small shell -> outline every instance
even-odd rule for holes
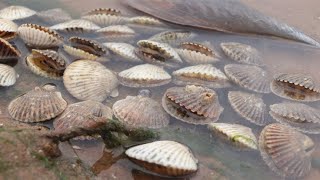
[[[115,43],[110,42],[112,43],[104,43],[103,45],[105,46],[111,51],[115,54],[125,59],[126,61],[134,63],[142,63],[143,61],[136,55],[134,51],[135,47],[130,44],[124,43],[119,43],[113,42]]]
[[[267,118],[266,104],[264,103],[262,98],[259,96],[255,94],[247,93],[239,91],[230,91],[228,94],[228,98],[232,108],[241,116],[244,118],[257,125],[262,126],[266,125],[268,121]]]
[[[18,26],[12,21],[10,20],[4,19],[0,19],[0,38],[2,38],[6,40],[10,40],[15,38],[17,35]]]
[[[128,26],[132,28],[137,30],[137,32],[150,33],[155,33],[163,31],[167,29],[168,28],[166,24],[165,24],[159,20],[152,17],[146,16],[135,16],[137,17],[133,17],[128,20],[129,22]]]
[[[19,58],[21,55],[20,51],[17,50],[14,46],[4,39],[0,38],[0,60],[5,59],[12,59]]]
[[[90,21],[82,19],[75,19],[77,20],[72,20],[54,25],[50,27],[50,29],[63,32],[70,33],[85,33],[95,31],[102,28]]]
[[[317,87],[316,83],[311,76],[310,76],[303,74],[279,74],[274,77],[274,79],[271,84],[271,89],[273,93],[281,97],[292,100],[301,101],[316,101],[320,100],[320,91],[319,87]]]
[[[2,64],[0,64],[0,86],[11,86],[15,84],[16,80],[19,76],[14,69],[10,66]]]
[[[307,136],[287,126],[276,123],[275,124],[271,124],[265,127],[262,131],[259,138],[259,146],[261,155],[264,160],[271,170],[272,170],[280,176],[287,178],[295,178],[299,179],[304,176],[308,175],[311,169],[311,155],[314,149],[314,144],[312,140]]]
[[[45,22],[51,24],[55,24],[64,22],[72,20],[71,16],[66,12],[60,8],[54,8],[56,9],[51,9],[43,11],[37,13],[37,16]]]
[[[18,33],[19,35],[28,46],[40,48],[45,48],[56,47],[63,43],[63,37],[61,36],[56,32],[45,27],[39,25],[33,24],[22,24],[18,29]]]
[[[117,101],[113,106],[113,110],[115,117],[126,125],[130,127],[137,128],[150,128],[155,129],[162,128],[168,126],[170,117],[166,113],[158,102],[148,97],[137,95],[139,96],[128,96],[124,99]]]
[[[175,30],[171,31],[168,31],[162,32],[151,37],[148,40],[159,42],[161,43],[176,44],[192,39],[195,35],[189,31],[183,30]]]
[[[182,176],[190,174],[196,172],[198,168],[197,166],[198,160],[194,156],[189,148],[186,146],[177,142],[171,141],[156,141],[154,142],[136,146],[128,149],[125,153],[132,161],[142,166],[148,170],[152,171],[159,174],[167,176]]]
[[[10,115],[13,119],[24,122],[39,122],[49,120],[57,116],[63,112],[67,106],[67,102],[62,98],[61,93],[57,90],[55,86],[51,85],[46,85],[42,87],[35,87],[35,90],[30,91],[23,95],[18,97],[10,102],[8,109]]]
[[[209,129],[221,135],[225,137],[222,137],[230,141],[235,145],[241,148],[256,150],[258,150],[258,143],[256,138],[251,129],[251,128],[241,125],[237,124],[217,123],[212,123],[208,125]]]
[[[268,73],[264,70],[258,67],[249,65],[233,64],[229,64],[224,67],[225,72],[228,77],[237,84],[245,88],[256,92],[263,93],[270,93],[270,78]]]
[[[270,114],[273,118],[279,122],[290,126],[298,130],[306,133],[319,134],[320,132],[320,114],[319,110],[311,107],[307,105],[299,103],[283,103],[279,104],[274,104],[270,106]]]
[[[227,43],[221,43],[220,45],[226,56],[235,61],[245,64],[261,66],[265,65],[264,64],[261,56],[257,49],[254,48],[248,45],[239,43],[231,42]]]
[[[121,84],[125,86],[132,87],[153,87],[160,86],[166,84],[168,84],[171,80],[171,76],[162,68],[154,65],[148,64],[141,64],[143,65],[138,65],[123,71],[118,74],[118,77]]]
[[[69,93],[75,97],[80,100],[92,100],[101,102],[105,100],[107,96],[111,94],[116,88],[118,84],[117,76],[111,71],[98,62],[87,60],[80,60],[72,63],[67,67],[64,73],[63,77],[63,81],[65,86]]]
[[[0,11],[0,18],[11,20],[15,20],[27,18],[32,16],[37,13],[36,12],[26,7],[22,6],[10,6],[5,8],[1,10]]]
[[[31,71],[34,73],[47,78],[56,79],[62,79],[63,73],[66,67],[66,60],[61,57],[56,51],[50,50],[39,50],[33,49],[31,54],[26,58],[26,62]]]
[[[113,9],[109,8],[97,8],[99,9],[94,9],[86,13],[82,18],[93,22],[97,24],[102,26],[117,25],[123,24],[127,23],[128,19],[120,14],[122,13],[118,10]]]
[[[228,79],[224,73],[210,64],[201,64],[203,65],[198,65],[186,67],[175,71],[172,74],[174,79],[173,82],[178,85],[200,85],[209,87],[214,88],[221,88],[226,87],[230,85],[228,81]]]
[[[123,42],[132,40],[136,36],[136,32],[132,29],[127,26],[123,25],[112,25],[114,26],[110,26],[97,30],[96,32],[101,34],[108,40],[106,41],[113,42]]]
[[[223,110],[219,103],[218,96],[215,91],[204,87],[191,85],[187,85],[186,87],[173,87],[168,89],[165,93],[162,99],[162,104],[167,113],[179,120],[189,123],[194,124],[208,124],[217,121],[219,117]]]

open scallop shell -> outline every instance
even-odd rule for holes
[[[135,47],[130,44],[124,43],[111,42],[109,43],[104,43],[103,45],[105,46],[116,55],[117,55],[129,62],[136,63],[142,63],[143,61],[136,55],[134,51]]]
[[[185,30],[172,30],[170,31],[165,31],[157,34],[149,38],[148,40],[154,41],[162,43],[172,44],[174,45],[191,39],[196,36],[192,32]]]
[[[264,160],[271,170],[272,170],[280,176],[288,178],[300,178],[310,173],[311,167],[311,155],[314,149],[314,144],[312,140],[307,136],[287,126],[276,123],[275,124],[271,124],[265,127],[262,131],[259,138],[259,146],[261,155]]]
[[[14,69],[10,66],[2,64],[0,64],[0,86],[11,86],[15,84],[17,79],[19,76]]]
[[[21,55],[20,51],[14,47],[14,46],[4,39],[0,38],[0,63],[2,59],[12,59],[19,58]]]
[[[271,89],[273,93],[281,97],[292,100],[301,101],[316,101],[320,100],[320,90],[316,83],[311,76],[303,74],[288,74],[282,73],[284,74],[279,74],[275,75],[274,79],[271,84]]]
[[[221,88],[229,86],[230,84],[228,81],[228,79],[224,73],[210,64],[201,64],[203,65],[198,65],[186,67],[175,71],[172,73],[173,77],[173,82],[178,85],[189,85],[187,84],[194,85],[200,85],[209,87],[214,88]]]
[[[98,62],[87,60],[80,60],[72,63],[67,67],[64,73],[63,77],[63,81],[65,86],[69,93],[75,97],[80,100],[92,100],[101,102],[105,100],[111,94],[116,93],[118,82],[116,75],[111,71]]]
[[[270,114],[273,118],[279,122],[290,126],[300,131],[307,133],[319,134],[320,132],[320,114],[319,110],[311,107],[307,105],[299,103],[282,103],[278,104],[274,104],[270,106]]]
[[[204,87],[192,85],[188,85],[185,87],[174,87],[167,89],[162,99],[162,104],[167,113],[179,120],[189,123],[194,124],[208,124],[217,121],[224,108],[220,106],[217,93],[213,90]]]
[[[128,19],[127,17],[122,16],[120,11],[115,9],[109,8],[97,8],[99,9],[94,9],[86,13],[82,18],[93,22],[97,24],[102,26],[117,25],[123,24],[127,23]]]
[[[46,23],[52,24],[56,24],[72,20],[71,16],[66,12],[60,8],[54,8],[56,9],[51,9],[43,11],[37,13],[37,16],[41,19]]]
[[[189,148],[186,146],[177,142],[171,141],[156,141],[154,142],[136,146],[128,149],[125,153],[132,161],[141,166],[149,170],[162,175],[169,176],[182,176],[191,174],[197,171],[198,167],[197,168],[198,160],[194,156]]]
[[[78,33],[83,33],[95,31],[102,28],[90,21],[82,19],[75,19],[77,20],[72,20],[54,25],[50,27],[50,29],[63,32]]]
[[[229,64],[224,67],[225,72],[228,77],[237,84],[245,88],[256,92],[263,93],[269,93],[271,92],[270,87],[270,83],[271,79],[269,74],[264,70],[258,67],[249,65],[233,64]]]
[[[54,31],[49,29],[49,28],[34,24],[22,24],[18,29],[18,33],[19,35],[28,46],[40,48],[45,48],[56,47],[63,43],[63,37],[58,34],[58,33]]]
[[[262,126],[266,125],[268,121],[267,116],[266,105],[263,100],[259,95],[249,93],[238,91],[230,91],[228,94],[228,98],[232,108],[241,116],[244,118],[257,125]]]
[[[258,143],[256,138],[251,129],[251,128],[241,125],[237,124],[219,123],[212,123],[208,125],[209,129],[220,135],[225,139],[226,139],[238,147],[246,149],[257,150],[258,150]]]
[[[66,60],[61,57],[56,51],[50,50],[41,50],[33,49],[31,54],[26,58],[26,63],[32,72],[39,75],[47,78],[56,79],[62,79],[63,74],[66,67]]]
[[[10,20],[4,19],[0,19],[0,38],[2,38],[6,40],[10,40],[15,38],[17,35],[18,26],[12,21]]]
[[[132,87],[153,87],[160,86],[166,84],[168,84],[171,80],[171,76],[162,68],[154,65],[148,64],[141,64],[143,65],[138,65],[123,71],[118,74],[118,77],[121,84],[125,86]]]
[[[39,122],[49,120],[57,116],[63,112],[67,106],[67,102],[63,99],[61,93],[57,90],[55,86],[49,84],[42,87],[35,87],[35,89],[30,91],[23,95],[18,97],[10,102],[8,107],[8,111],[11,117],[16,120],[24,122]]]
[[[27,18],[32,16],[36,14],[36,12],[26,7],[22,6],[10,6],[5,8],[1,10],[0,11],[0,18],[11,20],[15,20]]]
[[[101,34],[105,37],[107,41],[112,42],[123,42],[132,40],[136,36],[136,32],[132,29],[130,27],[123,25],[113,25],[97,30],[96,32]]]

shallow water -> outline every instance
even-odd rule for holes
[[[161,130],[161,139],[176,140],[189,146],[200,161],[200,169],[197,174],[185,179],[210,179],[214,178],[241,179],[280,179],[270,171],[261,158],[259,152],[242,152],[237,150],[210,134],[206,127],[185,124],[172,118],[170,126]],[[226,64],[234,63],[225,57],[219,47],[219,43],[232,41],[250,44],[262,52],[267,69],[272,74],[279,72],[294,72],[309,73],[320,82],[319,60],[320,50],[306,45],[285,40],[273,39],[262,37],[244,36],[190,29],[198,35],[195,41],[210,41],[223,59],[214,65],[220,69]],[[145,173],[144,170],[135,165],[121,155],[123,149],[109,150],[104,150],[104,146],[101,141],[93,142],[78,142],[72,141],[71,145],[82,148],[73,150],[67,142],[60,145],[65,157],[71,158],[79,157],[100,179],[163,179]],[[314,7],[320,5],[316,0],[310,0],[301,6],[296,0],[289,4],[290,8],[281,3],[277,4],[277,0],[271,0],[275,8],[271,9],[264,5],[269,1],[242,0],[249,5],[298,27],[302,29],[308,34],[320,41],[320,20],[316,20],[320,14]],[[17,96],[30,90],[34,87],[48,83],[56,83],[69,104],[77,102],[65,89],[62,82],[39,77],[28,70],[24,63],[24,57],[30,53],[21,39],[14,39],[15,43],[23,55],[15,67],[16,71],[21,75],[18,81],[14,86],[6,88],[0,87],[0,109],[4,113],[9,102]],[[49,1],[31,0],[5,1],[0,2],[0,9],[9,5],[24,5],[37,11],[60,7],[76,18],[84,11],[100,7],[108,7],[119,8],[130,14],[136,13],[121,6],[118,1],[114,0],[105,1],[101,0],[91,0],[90,2],[83,0],[74,1],[70,0]],[[243,124],[253,128],[254,133],[258,136],[262,128],[251,124],[236,114],[232,109],[227,101],[227,94],[229,90],[247,90],[235,86],[223,89],[216,89],[220,103],[225,108],[218,122],[229,122]],[[310,175],[304,179],[320,179],[320,135],[311,135],[317,148],[313,154],[313,168]],[[105,102],[110,108],[115,101],[124,98],[128,95],[137,95],[139,89],[119,86],[120,97],[110,98]],[[104,63],[109,68],[117,73],[134,65],[120,62]],[[153,99],[160,101],[165,90],[175,85],[171,84],[151,89]],[[268,104],[284,101],[273,94],[262,96]],[[33,17],[22,21],[18,21],[19,24],[29,22],[43,25],[47,25]],[[320,108],[320,102],[309,103],[316,107]],[[295,10],[302,12],[297,15]],[[290,9],[289,14],[285,11]],[[301,15],[305,19],[300,19]]]

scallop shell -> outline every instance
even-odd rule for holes
[[[219,117],[223,110],[223,107],[220,106],[217,93],[213,90],[204,87],[192,85],[188,85],[185,87],[173,87],[168,89],[165,93],[162,99],[162,104],[167,113],[179,120],[189,123],[194,124],[208,124],[217,121]]]
[[[56,47],[63,43],[63,37],[61,36],[56,32],[45,27],[39,25],[33,24],[22,24],[18,29],[18,33],[19,35],[28,46],[40,48],[45,48]]]
[[[311,167],[311,155],[314,148],[314,144],[312,140],[307,136],[287,126],[276,123],[267,126],[263,129],[260,135],[259,142],[259,146],[261,155],[264,160],[271,170],[272,170],[280,176],[288,178],[300,178],[310,173]]]
[[[228,98],[232,108],[241,116],[244,118],[257,125],[262,126],[266,125],[268,123],[267,116],[266,105],[263,100],[259,95],[249,93],[238,91],[230,91],[228,94]]]
[[[5,8],[1,10],[0,11],[0,18],[11,20],[15,20],[27,18],[32,16],[37,13],[36,12],[26,7],[22,6],[10,6]]]
[[[121,84],[125,86],[132,87],[153,87],[160,86],[166,84],[168,84],[171,80],[171,76],[162,68],[154,65],[148,64],[141,64],[143,65],[138,65],[123,71],[118,74],[118,77]]]
[[[113,42],[115,43],[110,42],[112,43],[104,43],[103,45],[105,46],[111,51],[115,54],[119,56],[129,62],[136,63],[142,63],[143,61],[136,55],[134,51],[135,47],[130,44],[124,43],[119,43]]]
[[[0,19],[0,38],[2,38],[6,40],[10,40],[15,38],[17,35],[17,31],[18,27],[13,21],[5,19]]]
[[[159,33],[149,38],[148,40],[159,42],[161,43],[176,44],[192,39],[196,35],[191,32],[186,30],[169,30],[171,31],[167,31]]]
[[[50,27],[50,29],[64,32],[79,33],[90,32],[95,31],[99,29],[101,29],[102,28],[92,22],[87,20],[81,19],[75,19],[77,20],[72,20],[54,25]]]
[[[115,92],[118,82],[116,75],[111,71],[98,62],[87,60],[80,60],[72,63],[67,67],[64,73],[63,77],[63,81],[65,86],[69,93],[75,97],[80,100],[92,100],[100,102],[104,101],[108,95]]]
[[[279,122],[290,126],[298,130],[306,133],[319,134],[320,132],[320,114],[319,110],[316,109],[304,104],[298,103],[282,103],[278,104],[274,104],[270,106],[270,114],[273,118]]]
[[[271,81],[268,73],[264,70],[258,67],[249,65],[233,64],[229,64],[224,67],[225,72],[228,77],[237,84],[245,88],[256,92],[263,93],[269,93],[271,92],[270,87],[270,81]]]
[[[61,57],[56,51],[50,50],[41,50],[33,49],[31,54],[26,58],[26,62],[31,71],[36,74],[47,78],[54,79],[62,79],[63,74],[66,67],[66,60]]]
[[[129,149],[124,153],[134,162],[148,170],[155,172],[162,175],[169,176],[182,176],[186,175],[191,174],[197,171],[198,167],[197,168],[198,160],[194,156],[189,148],[186,146],[177,142],[171,141],[157,141],[145,144],[136,146]]]
[[[1,60],[6,59],[19,58],[21,55],[20,51],[14,47],[14,46],[4,39],[0,38],[0,63],[1,61]]]
[[[11,86],[15,84],[16,82],[16,80],[19,76],[14,69],[10,66],[2,64],[0,64],[0,86]]]
[[[178,85],[200,85],[209,87],[214,88],[221,88],[226,87],[230,85],[228,81],[228,79],[224,73],[210,64],[204,64],[200,65],[192,66],[187,67],[177,70],[172,73],[173,77],[173,82]]]
[[[123,16],[122,16],[120,11],[115,9],[107,8],[97,8],[99,9],[94,9],[86,13],[82,18],[93,22],[97,24],[102,26],[117,25],[123,24],[127,23],[128,20],[129,19]]]
[[[274,79],[271,84],[271,89],[273,93],[281,97],[292,100],[301,101],[316,101],[320,100],[320,91],[319,87],[317,87],[316,83],[311,76],[303,74],[279,74],[274,77]]]
[[[135,16],[137,17],[133,17],[128,20],[129,24],[127,25],[132,28],[137,30],[138,32],[149,33],[154,33],[166,30],[168,28],[166,24],[165,24],[159,20],[152,17],[146,16]]]
[[[13,119],[24,122],[39,122],[49,120],[57,116],[63,112],[67,106],[67,102],[63,99],[61,93],[57,90],[55,86],[51,85],[46,85],[42,87],[35,87],[35,89],[30,91],[23,95],[18,97],[10,102],[8,109],[10,115]]]
[[[46,23],[52,24],[56,24],[72,20],[72,17],[66,12],[60,8],[54,8],[56,9],[51,9],[43,11],[37,13],[37,16],[41,19]]]
[[[123,42],[132,40],[136,36],[136,32],[134,30],[127,26],[123,25],[112,25],[114,26],[109,26],[98,30],[95,32],[102,34],[107,40],[107,41],[111,42],[115,41],[116,42]]]
[[[220,45],[226,56],[235,61],[245,64],[261,66],[265,65],[264,64],[261,56],[257,49],[256,49],[251,46],[245,44],[233,42],[228,42],[230,43],[221,43]]]
[[[128,96],[124,99],[117,101],[113,106],[113,110],[115,117],[126,125],[130,127],[137,128],[150,128],[155,129],[162,128],[168,126],[170,117],[166,113],[158,102],[148,97],[139,95],[137,96]]]
[[[212,123],[208,125],[209,129],[210,129],[215,132],[218,133],[238,147],[247,149],[258,150],[258,143],[256,138],[251,129],[251,128],[241,125],[237,124],[219,123]]]

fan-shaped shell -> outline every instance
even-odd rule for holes
[[[2,38],[6,40],[10,40],[15,38],[17,35],[17,31],[18,27],[13,21],[5,19],[0,19],[0,38]]]
[[[152,17],[146,16],[135,16],[137,17],[133,17],[128,20],[129,23],[128,26],[136,30],[137,30],[137,32],[149,33],[153,33],[163,31],[167,29],[168,28],[164,23],[159,20]]]
[[[270,114],[273,118],[279,122],[290,126],[296,129],[306,133],[310,133],[319,134],[320,132],[320,114],[319,110],[316,109],[304,104],[298,103],[281,103],[279,104],[274,104],[270,106]]]
[[[228,94],[228,98],[232,108],[241,116],[246,119],[255,124],[261,126],[266,125],[268,121],[267,116],[266,105],[261,97],[255,94],[248,93],[239,91],[230,91]]]
[[[65,11],[60,8],[53,8],[55,9],[51,9],[43,11],[37,13],[37,16],[41,19],[46,23],[52,24],[56,24],[72,20],[71,16]]]
[[[225,87],[230,85],[228,81],[228,79],[224,73],[210,64],[201,64],[203,65],[198,65],[186,67],[175,71],[172,74],[174,79],[173,82],[178,85],[189,85],[187,84],[196,85],[201,85],[213,88],[220,88]]]
[[[97,62],[88,60],[79,60],[70,64],[66,69],[63,76],[63,81],[65,86],[69,93],[75,97],[80,100],[92,100],[101,102],[106,99],[106,97],[115,91],[118,84],[118,81],[116,76],[113,72],[106,68],[101,64]]]
[[[130,127],[137,128],[153,128],[153,129],[166,127],[169,123],[169,117],[158,102],[148,97],[139,95],[137,96],[128,96],[124,99],[117,101],[113,106],[113,110],[115,117],[126,125]]]
[[[19,58],[21,55],[20,51],[15,48],[14,46],[4,39],[0,38],[0,60],[2,59],[6,59]]]
[[[0,18],[11,20],[15,20],[27,18],[32,16],[37,13],[36,12],[26,7],[22,6],[10,6],[5,8],[1,10],[0,11]]]
[[[15,84],[16,80],[19,76],[14,69],[10,66],[2,64],[0,64],[0,86],[10,86]]]
[[[273,93],[281,97],[292,100],[303,101],[316,101],[320,100],[320,90],[316,83],[311,76],[303,74],[288,74],[282,73],[284,74],[279,74],[275,75],[274,79],[271,84],[271,89]]]
[[[99,25],[103,26],[116,25],[123,24],[127,23],[128,19],[127,17],[122,16],[120,11],[115,9],[109,8],[97,8],[99,9],[94,9],[86,13],[82,18],[93,22]]]
[[[192,85],[188,85],[185,87],[173,87],[168,89],[165,93],[162,99],[162,104],[167,113],[176,118],[182,121],[193,124],[208,124],[217,121],[219,117],[223,110],[223,107],[220,106],[217,93],[211,89],[199,86]]]
[[[32,72],[41,76],[53,79],[61,79],[63,75],[63,73],[66,67],[66,60],[62,57],[55,51],[51,50],[41,50],[33,49],[31,54],[26,58],[26,62],[28,66]]]
[[[159,33],[149,38],[148,40],[159,42],[161,43],[176,44],[192,39],[192,38],[196,35],[191,32],[186,30],[170,30],[172,31],[167,31]]]
[[[237,124],[219,123],[212,123],[208,125],[209,129],[221,135],[226,139],[230,141],[235,145],[241,148],[256,150],[258,150],[258,143],[256,138],[251,129],[251,128],[241,125]]]
[[[228,77],[237,84],[245,88],[256,92],[263,93],[270,93],[270,81],[271,81],[268,73],[264,70],[258,67],[249,65],[233,64],[229,64],[224,67],[225,72]]]
[[[104,43],[103,45],[105,46],[111,51],[115,54],[125,59],[126,61],[134,63],[142,63],[143,61],[136,55],[134,51],[135,47],[130,44],[124,43],[111,42],[109,43]]]
[[[10,115],[13,119],[24,122],[39,122],[49,120],[57,116],[63,112],[67,106],[67,102],[63,99],[61,93],[57,91],[55,86],[51,85],[46,85],[42,87],[35,87],[35,89],[30,91],[23,95],[18,97],[10,102],[8,109]]]
[[[56,47],[63,43],[63,37],[58,34],[58,33],[54,31],[49,29],[49,28],[34,24],[22,24],[18,29],[18,33],[19,35],[28,46],[40,48],[45,48]]]
[[[155,172],[162,175],[169,176],[182,176],[190,174],[196,172],[198,168],[197,166],[198,160],[194,156],[189,148],[186,146],[177,142],[171,141],[157,141],[150,143],[136,146],[129,149],[125,152],[128,157],[134,162],[142,166],[148,170]]]
[[[77,20],[72,20],[54,25],[50,27],[50,29],[64,32],[79,33],[90,32],[95,31],[101,28],[102,27],[100,27],[94,23],[90,21],[82,19],[75,19]]]
[[[171,80],[171,76],[162,68],[154,65],[148,64],[141,64],[143,65],[138,65],[123,71],[118,74],[118,77],[121,84],[125,86],[134,87],[153,87],[160,86],[166,84],[168,84]]]
[[[314,144],[312,140],[307,136],[287,126],[276,123],[275,124],[271,124],[265,127],[262,131],[259,138],[259,146],[261,155],[264,160],[269,167],[271,169],[280,176],[290,178],[300,178],[306,175],[310,172],[311,168],[311,155],[314,148]]]
[[[136,36],[136,32],[134,30],[127,26],[123,25],[114,25],[110,26],[97,30],[97,33],[99,33],[103,35],[106,39],[107,41],[116,42],[123,42],[132,40]]]

